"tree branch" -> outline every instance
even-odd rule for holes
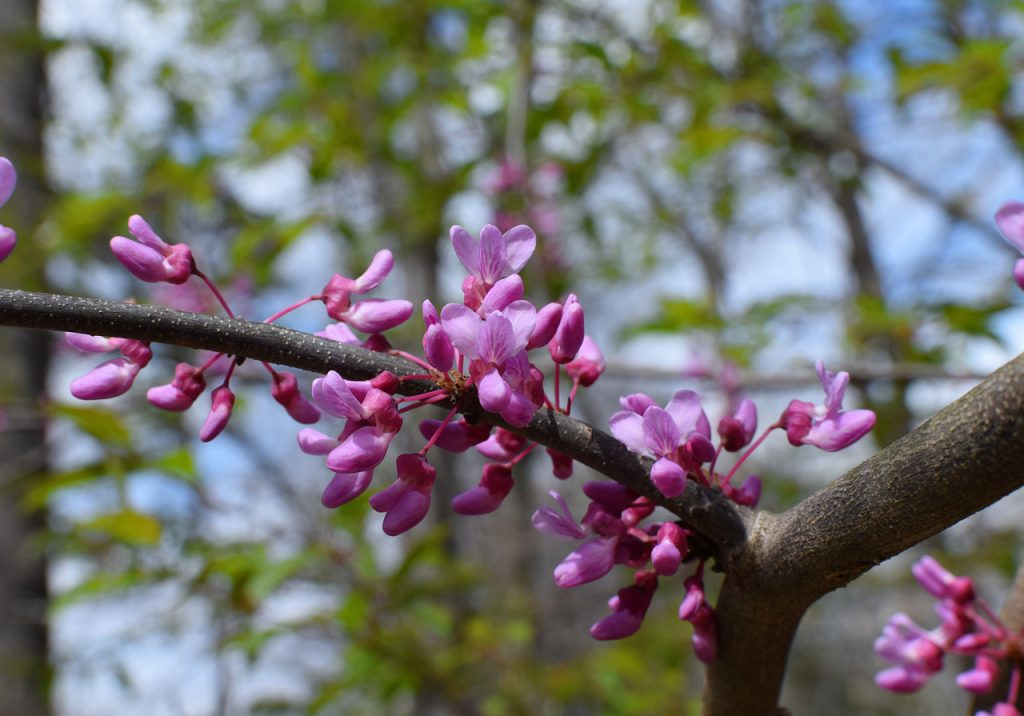
[[[0,325],[80,332],[97,335],[139,339],[247,357],[322,374],[334,369],[349,379],[367,379],[387,370],[401,377],[423,373],[423,369],[403,359],[275,325],[183,312],[156,305],[141,305],[59,295],[0,289]],[[551,410],[540,410],[526,428],[515,428],[481,409],[473,392],[460,398],[458,407],[464,414],[520,433],[541,444],[553,448],[594,469],[664,507],[727,552],[737,549],[744,543],[751,512],[734,504],[719,492],[691,483],[683,496],[667,500],[649,480],[651,461],[629,452],[624,445],[610,435],[583,422]],[[431,380],[403,380],[400,390],[405,394],[419,394],[438,388]]]

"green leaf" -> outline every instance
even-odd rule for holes
[[[53,403],[49,408],[51,415],[65,418],[71,420],[77,428],[97,439],[104,444],[127,448],[131,442],[131,433],[129,428],[116,413],[106,408],[93,406],[79,406],[67,404]]]
[[[162,525],[158,520],[151,516],[131,510],[125,510],[118,512],[99,516],[78,525],[84,530],[102,533],[117,541],[136,546],[153,546],[159,542],[162,532]]]

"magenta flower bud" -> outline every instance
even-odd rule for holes
[[[730,497],[738,504],[752,508],[756,507],[762,492],[762,480],[756,475],[749,475],[741,487],[733,491]]]
[[[637,493],[618,483],[608,480],[586,482],[582,487],[584,494],[593,501],[600,504],[613,512],[620,512],[628,507],[639,497]]]
[[[683,600],[680,605],[678,612],[679,620],[693,622],[697,617],[699,608],[705,601],[705,596],[702,578],[696,574],[684,580],[684,585],[686,592]]]
[[[373,471],[369,470],[356,473],[336,473],[325,488],[321,496],[321,502],[325,507],[333,509],[349,502],[360,496],[367,488],[372,481]]]
[[[608,640],[624,638],[634,634],[641,626],[658,584],[657,578],[652,572],[641,572],[636,575],[635,584],[619,590],[616,597],[609,601],[609,605],[614,611],[614,613],[593,625],[590,631],[592,637],[598,640]]]
[[[299,390],[295,375],[289,372],[273,372],[271,391],[272,397],[283,406],[291,417],[298,422],[304,424],[309,424],[317,422],[320,416],[319,412],[305,397]]]
[[[553,338],[562,318],[563,307],[561,303],[553,302],[544,306],[537,312],[535,326],[526,347],[530,350],[548,344]]]
[[[561,320],[553,338],[548,345],[551,358],[555,363],[562,364],[570,362],[576,355],[582,344],[584,336],[584,314],[583,310],[574,294],[570,294],[564,304]]]
[[[583,341],[575,357],[565,367],[570,377],[582,387],[588,387],[594,383],[604,371],[606,366],[604,356],[590,336],[584,336]]]
[[[211,408],[199,432],[200,441],[208,442],[217,437],[225,428],[231,416],[235,398],[233,393],[228,386],[222,385],[214,390],[211,395]]]
[[[1004,204],[997,212],[995,216],[995,222],[1004,239],[1024,254],[1024,204],[1016,201],[1011,201]]]
[[[71,332],[65,332],[65,339],[66,343],[77,350],[90,353],[108,352],[116,349],[119,344],[118,339],[90,335]]]
[[[477,486],[456,496],[451,503],[454,513],[465,515],[475,515],[488,514],[497,510],[514,485],[511,470],[508,466],[495,463],[489,463],[484,466],[481,479]]]
[[[998,702],[994,707],[991,716],[1022,716],[1020,711],[1012,704],[1005,702]],[[989,716],[984,712],[979,712],[978,716]]]
[[[973,601],[975,595],[973,581],[966,577],[957,577],[946,570],[933,558],[926,555],[916,562],[912,567],[912,573],[921,586],[933,596],[940,599],[950,599],[959,604],[965,604]]]
[[[872,429],[876,420],[875,414],[869,410],[842,411],[842,402],[849,379],[849,374],[845,372],[834,374],[827,370],[820,359],[815,366],[825,392],[825,405],[820,408],[810,403],[797,400],[790,401],[779,422],[786,431],[788,440],[795,446],[809,444],[829,452],[841,450],[857,441]]]
[[[656,537],[658,541],[651,553],[651,561],[656,572],[661,576],[671,576],[675,574],[686,554],[687,548],[687,541],[685,531],[678,525],[671,522],[665,522],[659,529]]]
[[[463,420],[450,422],[443,428],[435,443],[440,448],[445,451],[459,453],[487,439],[492,428],[489,424],[482,423],[471,426]],[[439,428],[442,421],[434,419],[425,419],[420,422],[419,429],[424,438],[428,440],[432,439]]]
[[[174,284],[184,283],[194,272],[194,263],[190,248],[182,243],[171,245],[166,244],[139,215],[134,215],[128,221],[129,228],[136,241],[119,236],[111,239],[110,244],[113,253],[131,273],[142,280],[149,282],[159,282],[163,281]]]
[[[960,674],[956,678],[957,685],[965,690],[978,695],[990,693],[998,677],[999,668],[995,660],[986,656],[977,656],[974,668]]]
[[[573,458],[547,447],[546,451],[551,459],[553,475],[560,480],[564,480],[573,476]]]
[[[753,438],[757,424],[756,405],[748,399],[743,399],[736,408],[732,416],[725,417],[719,422],[718,431],[722,446],[726,451],[737,451],[748,445]]]
[[[391,441],[396,433],[392,432],[385,432],[376,426],[366,425],[357,429],[337,447],[329,453],[326,462],[328,469],[337,472],[351,473],[372,469],[381,463],[385,457]]]
[[[395,482],[383,491],[370,498],[370,505],[376,511],[386,513],[383,525],[383,531],[390,536],[395,536],[409,530],[421,521],[429,511],[431,492],[436,476],[436,470],[420,454],[403,454],[396,459],[397,477]]]
[[[711,663],[716,658],[718,646],[717,631],[714,613],[709,605],[703,604],[696,617],[692,622],[694,631],[691,640],[695,656],[704,663]]]
[[[523,435],[499,427],[485,440],[476,445],[478,451],[487,458],[497,461],[506,461],[510,460],[524,450],[528,441]]]
[[[17,182],[17,174],[14,165],[5,157],[0,156],[0,207],[6,204],[10,197],[13,193]]]
[[[147,391],[147,400],[156,407],[166,410],[180,412],[188,409],[205,389],[206,385],[202,370],[187,363],[182,362],[176,365],[174,380],[169,384],[152,388]]]
[[[363,294],[377,287],[392,271],[394,264],[393,253],[387,249],[382,249],[376,252],[370,264],[364,272],[351,283],[351,292],[359,294]]]
[[[874,679],[876,685],[883,689],[896,693],[912,693],[918,691],[925,684],[932,674],[909,666],[900,665],[879,672]]]
[[[122,395],[130,389],[142,366],[126,358],[116,358],[102,363],[85,375],[71,382],[70,391],[74,397],[84,400],[106,399]]]
[[[652,467],[651,478],[656,487],[668,498],[673,498],[682,494],[686,486],[686,472],[679,464],[667,458],[659,458]]]
[[[17,236],[15,231],[5,226],[0,225],[0,262],[6,259],[13,251],[17,242]]]

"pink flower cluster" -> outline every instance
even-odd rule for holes
[[[264,364],[271,377],[271,395],[302,425],[317,422],[323,413],[343,421],[338,430],[323,432],[307,427],[298,432],[299,447],[308,454],[322,456],[332,476],[321,495],[322,504],[332,509],[360,497],[370,486],[409,410],[445,405],[444,417],[420,420],[419,429],[425,441],[418,451],[397,456],[392,484],[370,497],[370,507],[384,514],[383,531],[398,536],[421,522],[428,512],[437,475],[428,458],[433,448],[460,453],[474,447],[487,460],[477,485],[453,498],[452,510],[463,515],[482,515],[498,509],[514,486],[513,468],[537,447],[518,433],[542,407],[569,415],[579,388],[591,386],[605,370],[603,354],[584,330],[584,309],[575,294],[538,308],[527,299],[520,272],[536,250],[537,235],[524,224],[504,230],[488,224],[476,239],[460,226],[451,228],[451,246],[468,273],[462,283],[463,301],[437,308],[428,300],[421,304],[423,358],[392,347],[383,333],[410,318],[414,304],[404,299],[362,298],[385,280],[395,266],[391,251],[379,250],[360,277],[333,276],[320,293],[307,297],[265,319],[269,323],[311,302],[322,302],[333,322],[318,335],[405,357],[424,371],[401,379],[385,371],[371,380],[353,381],[334,371],[313,381],[311,402],[300,392],[296,376]],[[695,391],[680,390],[664,408],[642,393],[625,396],[610,423],[612,433],[631,450],[652,460],[651,481],[667,498],[680,497],[690,480],[721,491],[740,505],[755,507],[761,494],[761,478],[750,474],[738,488],[731,481],[742,464],[774,429],[784,429],[790,442],[836,451],[862,437],[875,421],[869,410],[842,411],[842,400],[850,376],[830,373],[819,363],[818,370],[826,395],[823,407],[796,400],[756,441],[757,412],[753,402],[735,395],[729,413],[718,422],[716,445],[709,420]],[[714,614],[703,587],[704,562],[690,553],[688,542],[695,533],[673,521],[653,520],[654,503],[613,482],[590,482],[582,488],[591,501],[585,516],[577,523],[563,498],[553,493],[560,509],[540,508],[532,520],[538,530],[581,542],[554,571],[556,585],[569,588],[601,578],[618,563],[635,570],[633,581],[609,601],[613,613],[592,627],[594,638],[615,640],[638,630],[660,579],[675,576],[683,563],[696,563],[684,580],[679,618],[692,624],[695,652],[709,662],[718,650]],[[134,216],[127,222],[133,239],[114,237],[110,248],[129,271],[142,280],[180,286],[194,277],[205,284],[230,318],[235,313],[214,283],[200,270],[187,244],[166,244],[142,217]],[[240,359],[215,355],[200,366],[180,362],[170,383],[150,388],[146,397],[156,408],[187,411],[207,388],[206,375],[215,363],[228,364],[198,435],[210,441],[226,428],[236,399],[229,382]],[[68,343],[85,352],[121,352],[72,384],[72,394],[83,399],[109,398],[126,392],[153,354],[143,341],[68,334]],[[484,417],[471,422],[457,413],[474,394],[481,408],[511,428],[497,427]],[[548,448],[553,474],[564,481],[573,475],[573,458]],[[437,389],[411,397],[398,394],[403,380],[431,380]],[[743,452],[726,474],[715,471],[722,452]],[[536,357],[543,354],[552,363],[550,395]],[[562,381],[572,381],[565,396]]]
[[[975,716],[1022,716],[1014,705],[1018,700],[1021,676],[1019,656],[1023,646],[1020,634],[1009,630],[985,602],[977,596],[972,579],[952,575],[933,558],[926,556],[913,565],[912,571],[919,584],[937,600],[936,609],[940,622],[934,629],[926,630],[902,612],[893,616],[874,645],[875,653],[895,665],[878,673],[875,680],[879,687],[898,693],[916,692],[933,676],[941,670],[945,655],[971,656],[975,666],[956,677],[958,686],[974,694],[990,694],[999,676],[999,662],[1004,661],[1010,670],[1010,685],[1006,700],[996,705],[992,714],[980,710]]]

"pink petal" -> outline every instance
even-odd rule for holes
[[[361,403],[352,392],[345,380],[335,371],[330,371],[325,377],[314,380],[312,387],[313,398],[317,405],[326,412],[332,415],[357,420],[366,418],[365,412]],[[358,471],[341,469],[337,472],[353,472]]]
[[[413,304],[409,301],[398,299],[368,299],[355,303],[344,315],[345,320],[355,328],[367,333],[379,333],[395,327],[406,321],[413,313]]]
[[[582,539],[587,533],[581,525],[574,519],[564,498],[558,493],[552,490],[548,493],[558,504],[558,511],[546,506],[538,508],[531,517],[531,523],[534,528],[546,534],[571,539]]]
[[[338,440],[330,437],[314,429],[308,428],[304,428],[299,431],[297,435],[297,439],[299,447],[305,454],[316,455],[325,455],[329,453],[339,445]]]
[[[509,272],[504,271],[507,264],[504,238],[501,232],[496,226],[488,224],[483,227],[480,236],[480,268],[479,275],[487,284],[493,284]]]
[[[6,259],[13,251],[16,246],[17,240],[16,232],[8,227],[0,225],[0,262]]]
[[[321,502],[325,507],[334,508],[347,503],[361,495],[372,481],[373,471],[368,470],[355,473],[336,473],[325,488],[321,496]]]
[[[454,346],[464,357],[477,358],[477,342],[479,334],[483,327],[483,321],[472,309],[460,304],[447,304],[441,310],[441,325]]]
[[[128,391],[131,387],[140,369],[139,365],[124,358],[116,358],[102,363],[85,375],[73,381],[70,386],[70,391],[74,397],[84,400],[106,399],[118,396]]]
[[[995,216],[995,223],[1005,239],[1022,253],[1024,253],[1024,203],[1012,201],[1003,205],[997,212]]]
[[[110,240],[110,247],[116,258],[136,277],[146,282],[157,282],[165,280],[167,273],[164,263],[164,256],[157,251],[147,246],[123,237],[117,236]]]
[[[832,452],[843,449],[857,441],[871,430],[877,420],[874,411],[863,409],[840,413],[833,418],[827,419],[813,425],[809,431],[802,439],[802,443],[813,445],[825,451]]]
[[[536,313],[535,320],[535,326],[527,345],[527,350],[546,345],[552,339],[560,323],[563,309],[562,303],[553,302],[547,304]]]
[[[234,402],[234,395],[228,387],[222,386],[215,389],[211,395],[211,409],[198,433],[201,441],[208,442],[217,437],[225,428],[231,416]]]
[[[475,239],[461,226],[456,225],[451,228],[450,237],[456,254],[462,264],[470,274],[477,277],[481,276],[480,265],[480,255],[479,242]]]
[[[128,227],[133,236],[142,244],[158,252],[162,255],[166,256],[170,247],[160,238],[146,221],[140,215],[132,215],[128,221]]]
[[[515,339],[515,345],[512,352],[517,353],[525,348],[535,327],[537,314],[536,309],[529,301],[521,300],[512,303],[501,312],[510,322]]]
[[[368,267],[354,282],[352,292],[359,294],[366,293],[379,285],[389,274],[393,268],[394,260],[392,252],[386,249],[382,249],[375,254]]]
[[[479,401],[482,407],[489,412],[500,413],[508,406],[512,396],[512,391],[506,382],[502,379],[497,370],[492,368],[481,379],[477,385]]]
[[[316,333],[315,335],[339,342],[349,344],[359,344],[360,340],[345,323],[337,323],[326,326],[324,330]]]
[[[85,334],[70,332],[65,332],[65,339],[67,344],[79,351],[91,353],[109,352],[118,348],[117,343],[110,338]]]
[[[519,272],[525,265],[535,251],[537,239],[535,232],[529,227],[525,225],[518,225],[504,233],[506,262],[508,270],[512,272]]]
[[[646,442],[643,425],[643,418],[635,412],[624,410],[614,414],[609,421],[609,428],[614,437],[624,444],[630,451],[643,455],[651,455],[651,451]]]
[[[334,472],[353,473],[371,469],[382,463],[394,433],[384,433],[375,426],[365,426],[358,429],[329,454],[326,461],[327,467]]]
[[[647,410],[643,417],[643,428],[644,440],[651,451],[658,456],[663,456],[673,452],[680,445],[681,430],[669,412],[656,406]]]
[[[666,497],[673,498],[682,494],[686,487],[686,473],[681,466],[667,458],[663,457],[655,462],[651,472],[652,481]]]
[[[383,531],[390,536],[396,536],[409,530],[423,520],[429,510],[430,504],[430,493],[410,489],[405,492],[387,512],[382,527]]]
[[[17,180],[17,174],[14,166],[6,157],[0,157],[0,208],[9,200],[15,188]]]
[[[568,588],[581,585],[598,579],[608,573],[614,565],[615,550],[618,542],[618,538],[590,539],[571,553],[554,569],[554,581],[559,587]]]
[[[524,292],[524,286],[521,278],[517,273],[496,282],[492,288],[487,292],[480,307],[477,312],[480,316],[485,317],[495,311],[501,311],[514,301],[521,299]]]
[[[710,425],[702,408],[698,394],[691,390],[680,390],[675,394],[666,407],[667,411],[671,416],[677,426],[681,436],[687,436],[694,431],[700,431],[706,437],[710,437]],[[706,425],[706,433],[701,429]]]

